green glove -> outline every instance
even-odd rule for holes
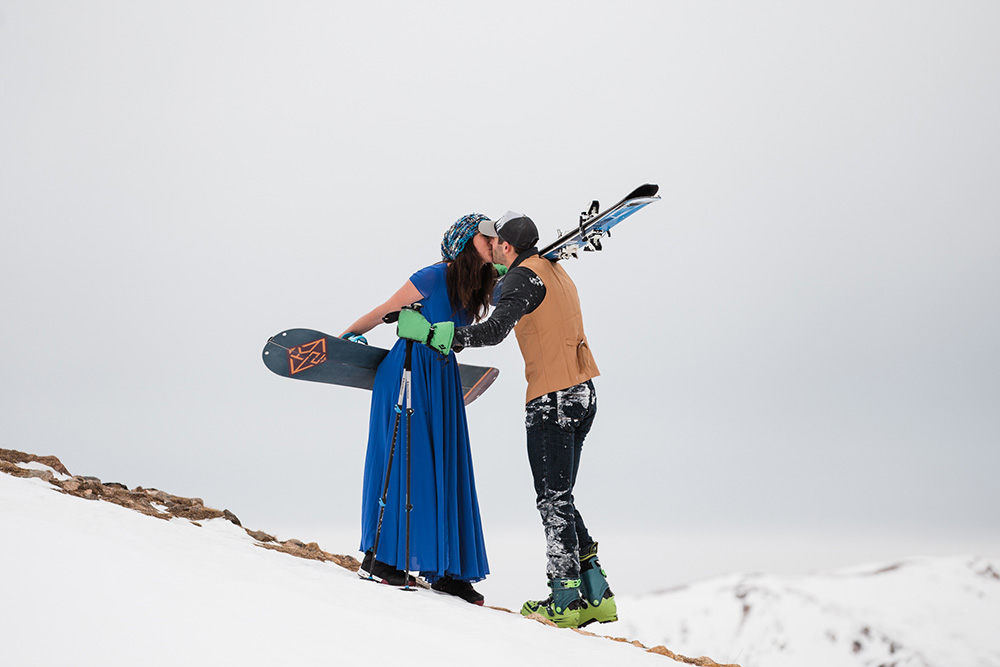
[[[431,336],[432,327],[428,320],[416,310],[408,308],[404,308],[399,313],[397,325],[397,337],[408,339],[425,344]]]
[[[397,323],[397,335],[401,338],[409,339],[425,344],[446,356],[449,354],[454,336],[455,324],[449,320],[431,325],[424,316],[414,309],[405,308],[400,311]]]
[[[447,356],[451,350],[454,337],[455,325],[453,321],[446,321],[437,323],[432,326],[432,332],[428,344],[431,348],[436,350],[443,355]]]
[[[508,267],[502,264],[494,263],[493,266],[497,272],[498,276],[503,277],[508,271]]]

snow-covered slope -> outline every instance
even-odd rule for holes
[[[426,590],[407,592],[360,580],[356,574],[331,562],[302,559],[263,548],[242,528],[222,518],[197,521],[154,518],[118,505],[65,495],[47,481],[0,474],[0,578],[0,664],[15,667],[71,665],[119,666],[352,664],[449,665],[575,664],[676,666],[673,660],[624,643],[552,628],[508,612],[479,607]]]
[[[701,582],[690,586],[637,597],[619,596],[619,608],[627,610],[615,630],[645,643],[663,643],[686,656],[707,653],[720,662],[730,661],[751,667],[1000,667],[1000,559],[956,558],[921,559],[806,576],[735,575]]]
[[[176,665],[333,663],[474,664],[676,665],[680,663],[635,646],[548,627],[505,611],[478,607],[425,590],[407,593],[357,579],[357,575],[332,561],[312,560],[321,550],[274,544],[267,535],[242,528],[219,511],[153,490],[138,492],[67,474],[57,460],[45,461],[6,461],[7,472],[41,474],[50,480],[0,475],[0,574],[3,582],[0,609],[0,665]],[[920,559],[808,576],[733,575],[643,596],[617,596],[622,620],[601,630],[651,646],[664,645],[682,657],[708,655],[719,662],[759,667],[1000,667],[1000,559],[967,558]]]

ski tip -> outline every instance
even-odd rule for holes
[[[656,195],[659,189],[658,184],[645,184],[640,186],[627,196],[626,199],[652,197]]]

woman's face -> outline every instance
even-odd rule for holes
[[[473,238],[472,241],[477,252],[484,263],[492,263],[493,259],[492,254],[491,239],[483,234],[478,232]]]

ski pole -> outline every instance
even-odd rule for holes
[[[376,533],[372,551],[373,560],[376,558],[385,511],[397,437],[398,436],[404,397],[409,379],[405,370],[401,379],[399,395],[395,409],[395,417],[392,438],[385,477],[383,492],[379,502],[380,507]],[[369,574],[370,579],[374,578]]]
[[[406,496],[405,559],[405,582],[403,590],[414,590],[409,586],[410,570],[410,513],[412,508],[411,499],[411,447],[412,415],[414,411],[412,407],[412,398],[411,394],[412,388],[411,376],[412,368],[412,351],[413,341],[408,339],[406,346],[404,365],[404,376],[406,380],[406,485],[405,492]]]

